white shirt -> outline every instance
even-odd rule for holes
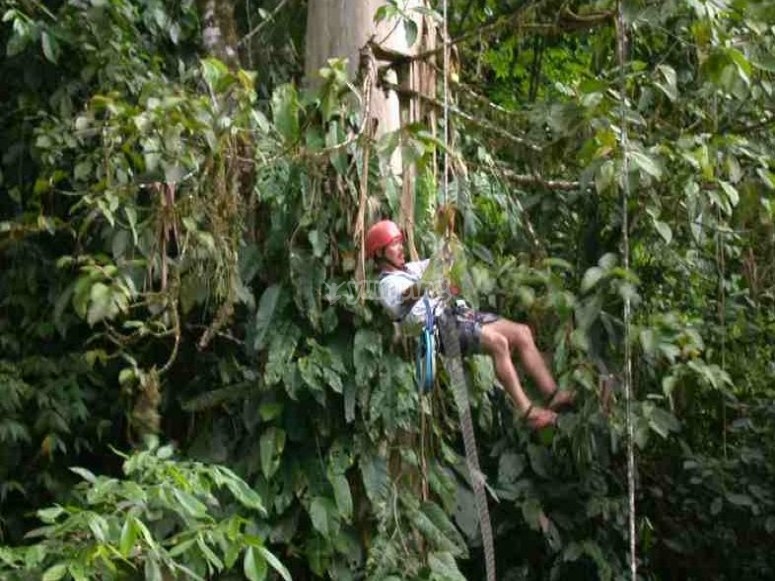
[[[379,284],[379,295],[381,303],[394,319],[404,323],[424,325],[427,314],[427,308],[424,297],[428,297],[429,306],[435,312],[441,302],[439,298],[432,297],[426,291],[420,299],[413,303],[409,302],[403,303],[402,294],[409,288],[421,279],[429,263],[428,259],[420,261],[406,263],[403,270],[399,270],[383,272]]]

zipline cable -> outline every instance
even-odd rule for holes
[[[447,370],[460,420],[467,466],[478,516],[485,559],[487,581],[496,581],[494,542],[483,473],[480,468],[468,395],[468,391],[461,357],[459,335],[453,313],[440,318],[441,337],[445,352],[445,366]],[[443,160],[442,192],[443,204],[447,211],[449,182],[449,149],[450,145],[449,116],[449,64],[448,7],[447,0],[443,0],[442,30],[443,52],[443,108],[444,128],[443,141],[444,145]],[[445,236],[447,243],[453,234],[451,220],[447,220]]]
[[[632,581],[636,581],[637,577],[635,510],[635,472],[634,449],[634,429],[632,419],[632,352],[630,343],[632,308],[629,293],[625,293],[623,311],[624,339],[624,381],[627,446],[628,525],[629,533],[629,564]],[[626,56],[626,25],[623,2],[619,0],[617,4],[617,49],[619,70],[620,112],[620,147],[622,154],[621,184],[622,192],[622,227],[623,265],[626,272],[630,269],[629,219],[628,208],[630,194],[629,185],[629,144],[627,127],[625,62]]]

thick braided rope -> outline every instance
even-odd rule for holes
[[[486,568],[486,575],[487,581],[496,581],[494,543],[483,475],[480,468],[470,407],[468,399],[467,388],[461,357],[459,338],[454,318],[450,316],[444,316],[439,319],[441,334],[445,354],[444,362],[450,381],[456,405],[459,414],[467,465],[474,494],[482,537]]]

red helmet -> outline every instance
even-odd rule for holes
[[[371,258],[380,250],[397,240],[403,241],[403,235],[400,229],[396,223],[390,220],[383,220],[376,223],[370,227],[365,237],[366,257]]]

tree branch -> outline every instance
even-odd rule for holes
[[[476,117],[450,105],[448,109],[450,113],[455,115],[466,121],[484,129],[492,132],[508,140],[538,152],[543,151],[543,146],[529,141],[522,137],[513,134],[485,120]],[[392,90],[399,95],[407,97],[416,97],[422,99],[427,103],[438,109],[443,109],[443,103],[436,99],[413,90],[407,89],[395,84],[383,80],[378,84],[382,88]]]
[[[288,1],[289,0],[281,0],[272,12],[266,19],[261,22],[252,30],[245,35],[237,44],[238,48],[241,46],[248,41],[265,27],[269,23],[273,21],[275,17]]]
[[[547,179],[535,174],[519,174],[511,170],[503,168],[497,168],[497,171],[506,179],[519,185],[534,186],[540,186],[550,190],[561,191],[575,191],[579,189],[580,185],[578,181],[561,180],[553,179]]]

